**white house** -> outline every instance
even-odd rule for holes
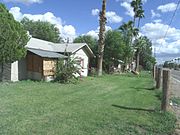
[[[66,54],[68,54],[73,58],[78,58],[79,60],[79,65],[81,68],[81,76],[86,77],[88,74],[89,65],[90,59],[94,57],[94,55],[92,51],[86,43],[62,43],[64,44],[54,43],[34,38],[31,38],[29,42],[28,42],[26,46],[27,48],[27,54],[26,58],[7,65],[8,68],[4,68],[5,70],[5,78],[8,80],[14,81],[30,79],[37,80],[49,80],[53,79],[55,71],[55,64],[58,58],[62,58],[63,59],[67,58]]]

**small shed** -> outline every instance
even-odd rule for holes
[[[65,58],[67,57],[63,55],[55,52],[48,51],[28,48],[28,51],[26,59],[27,65],[27,77],[28,79],[37,80],[45,80],[49,81],[54,79],[56,64],[58,58],[66,59]]]

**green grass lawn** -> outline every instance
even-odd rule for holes
[[[67,84],[49,83],[25,81],[23,82],[7,84],[0,84],[0,134],[7,134],[12,135],[16,134],[21,135],[46,135],[44,134],[53,135],[55,134],[60,135],[131,135],[165,135],[173,132],[175,123],[175,117],[168,113],[161,113],[158,111],[160,107],[160,100],[156,91],[151,89],[154,86],[150,75],[143,75],[140,77],[134,77],[130,75],[125,75],[121,76],[115,75],[107,75],[99,78],[87,78],[75,85],[73,84]],[[155,112],[151,111],[155,109]]]

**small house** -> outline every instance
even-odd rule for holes
[[[72,58],[77,58],[79,62],[78,63],[81,68],[80,72],[80,76],[84,77],[88,76],[88,72],[90,59],[94,57],[94,55],[92,51],[86,43],[64,43],[62,44],[58,43],[54,43],[34,38],[31,38],[29,42],[28,42],[26,46],[27,48],[27,54],[25,58],[19,61],[9,64],[5,64],[7,65],[5,66],[9,68],[4,68],[5,70],[5,79],[13,81],[24,80],[30,79],[35,80],[45,80],[49,81],[54,79],[56,63],[59,58],[64,60],[67,58],[67,54]]]

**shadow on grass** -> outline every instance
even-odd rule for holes
[[[155,110],[151,109],[138,108],[128,107],[117,105],[112,104],[114,105],[111,106],[122,109],[129,110],[142,111],[151,112],[155,112]]]
[[[141,87],[130,87],[137,90],[149,90],[149,91],[157,89],[154,87],[149,87],[151,88],[143,87],[145,88]]]

